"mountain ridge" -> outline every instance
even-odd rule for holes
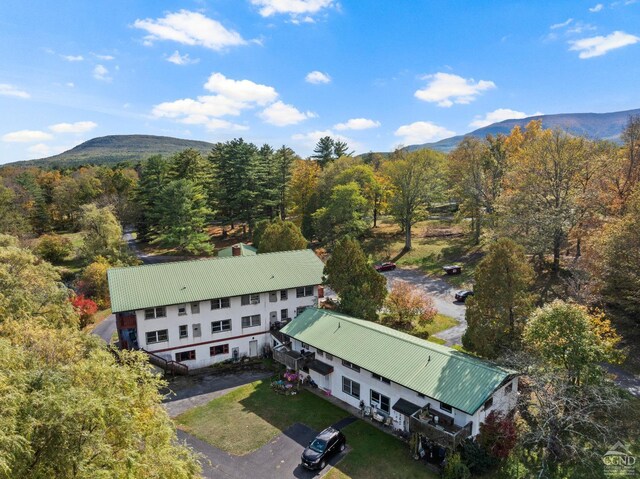
[[[595,139],[616,141],[620,135],[631,115],[640,115],[640,109],[632,109],[623,111],[603,113],[567,113],[531,116],[520,119],[510,119],[488,125],[472,131],[463,135],[458,135],[435,142],[416,145],[410,145],[404,148],[411,151],[427,148],[443,152],[448,152],[454,149],[465,136],[471,136],[482,138],[489,134],[495,135],[500,133],[507,134],[516,126],[524,127],[529,122],[533,120],[542,120],[543,128],[561,128],[572,134],[584,136]]]

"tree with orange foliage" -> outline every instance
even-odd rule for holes
[[[387,324],[398,329],[411,330],[417,326],[426,324],[432,322],[437,313],[433,300],[427,296],[418,288],[404,281],[395,281],[387,297],[384,304],[388,312],[384,320]]]
[[[71,301],[74,308],[79,315],[79,325],[81,329],[85,328],[90,322],[93,315],[97,312],[98,308],[96,303],[90,299],[85,297],[81,294],[73,297]]]

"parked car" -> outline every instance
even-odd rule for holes
[[[396,268],[396,264],[392,262],[384,262],[386,263],[379,264],[374,266],[375,270],[379,272],[395,270]]]
[[[301,457],[301,461],[303,466],[309,469],[323,469],[332,456],[344,450],[346,446],[346,437],[339,431],[330,427],[319,433],[304,451]]]
[[[456,301],[465,302],[468,297],[474,295],[473,291],[467,290],[462,290],[457,292],[456,292],[454,296]]]

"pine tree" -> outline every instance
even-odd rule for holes
[[[137,229],[138,239],[149,240],[158,222],[160,214],[158,210],[162,192],[170,180],[170,172],[168,162],[159,155],[151,157],[142,164],[140,169],[138,185],[134,195],[136,201],[139,206],[139,213],[137,225]]]
[[[334,154],[334,148],[335,144],[333,139],[328,136],[320,138],[314,149],[314,154],[310,157],[317,160],[319,165],[323,168],[335,159]]]

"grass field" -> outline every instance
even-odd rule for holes
[[[321,430],[345,417],[348,413],[327,401],[304,390],[294,396],[284,396],[276,394],[270,389],[268,381],[258,381],[239,388],[228,394],[176,417],[180,428],[213,445],[235,455],[242,455],[260,448],[297,421],[317,430]],[[334,479],[357,478],[385,479],[390,478],[425,478],[432,479],[436,476],[431,474],[422,466],[409,458],[408,445],[362,421],[357,421],[343,429],[352,450],[327,477]]]
[[[471,245],[468,238],[467,230],[461,225],[449,219],[433,219],[417,223],[412,229],[412,251],[404,252],[404,236],[397,225],[392,222],[390,218],[382,217],[378,227],[373,230],[372,236],[363,242],[364,249],[376,262],[387,261],[394,261],[400,266],[416,266],[427,274],[443,277],[453,285],[462,286],[469,284],[472,279],[475,266],[482,256],[482,251],[480,246]],[[459,264],[463,266],[463,274],[454,276],[447,276],[443,274],[442,267],[448,264]]]

